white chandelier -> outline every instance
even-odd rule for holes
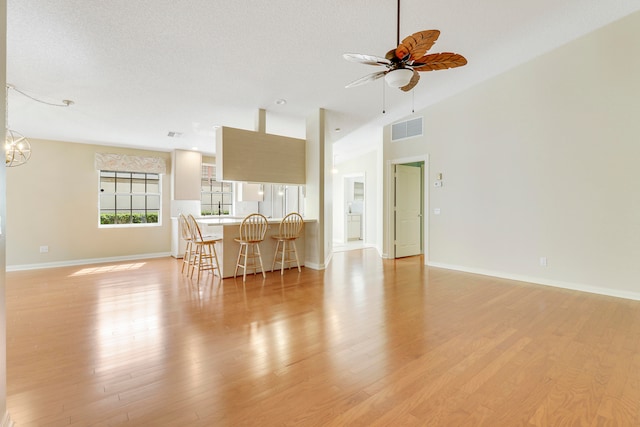
[[[19,133],[10,129],[7,126],[5,142],[6,166],[9,167],[15,167],[26,163],[31,158],[31,147],[30,143],[26,137]]]

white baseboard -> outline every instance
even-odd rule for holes
[[[111,257],[74,260],[54,262],[34,264],[12,265],[6,265],[6,272],[14,271],[31,270],[49,268],[72,266],[113,262],[130,261],[144,259],[168,257],[171,256],[171,252],[161,252],[163,253],[141,254],[126,256]]]
[[[305,260],[304,266],[311,269],[316,270],[325,270],[329,264],[332,256],[332,252],[330,252],[328,256],[325,259],[323,264],[316,263]]]
[[[316,263],[309,263],[305,262],[304,267],[307,268],[314,270],[324,270],[326,267],[320,264]]]
[[[427,262],[428,266],[488,276],[548,286],[602,295],[633,300],[640,300],[640,293],[607,288],[597,287],[583,284],[566,282],[542,278],[501,272],[497,271],[480,269],[434,262]]]

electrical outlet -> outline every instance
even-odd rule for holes
[[[44,245],[42,246],[40,246],[40,253],[48,253],[49,249],[48,246]]]
[[[545,257],[540,257],[539,262],[540,266],[545,267],[547,266],[547,258]]]

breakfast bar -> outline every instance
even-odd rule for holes
[[[222,243],[216,245],[216,249],[220,265],[220,271],[223,278],[233,277],[240,245],[235,240],[239,235],[239,227],[242,222],[242,218],[224,217],[202,217],[197,219],[203,235],[216,235],[222,237]],[[278,234],[281,218],[267,218],[268,226],[264,240],[259,246],[265,271],[271,271],[272,264],[276,245],[276,241],[270,236]],[[300,265],[303,266],[305,259],[305,236],[308,223],[314,222],[317,220],[305,219],[305,228],[296,242],[296,246]],[[241,275],[242,270],[238,271]]]

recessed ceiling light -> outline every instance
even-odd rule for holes
[[[338,127],[333,130],[337,133],[340,132],[341,132],[341,128]]]
[[[281,98],[282,99],[277,99],[275,102],[275,104],[279,105],[283,105],[287,103],[287,101],[286,100]]]

